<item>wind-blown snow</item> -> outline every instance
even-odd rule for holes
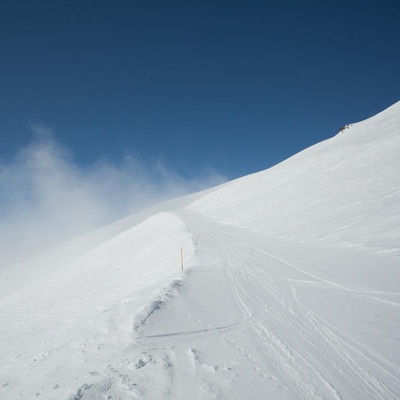
[[[400,233],[400,102],[366,121],[350,125],[333,138],[311,147],[271,169],[233,181],[209,191],[173,201],[140,215],[130,217],[67,245],[70,256],[57,261],[57,253],[35,261],[36,281],[31,285],[12,288],[0,301],[0,398],[11,399],[248,399],[395,399],[400,397],[400,289],[399,285]],[[183,248],[184,272],[180,271]]]

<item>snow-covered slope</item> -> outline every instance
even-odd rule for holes
[[[63,399],[67,400],[138,399],[395,399],[400,397],[400,292],[399,284],[400,234],[400,102],[371,119],[352,125],[331,139],[311,147],[271,169],[233,181],[209,191],[174,201],[77,240],[80,245],[71,249],[70,257],[47,269],[35,263],[40,277],[32,285],[15,290],[0,301],[0,399]],[[181,248],[183,252],[184,272],[181,271]]]
[[[276,235],[304,240],[313,240],[331,243],[343,242],[353,246],[369,246],[399,251],[400,223],[400,181],[399,177],[400,165],[400,101],[379,114],[365,121],[350,125],[334,137],[309,148],[272,168],[237,180],[193,203],[189,208],[213,217],[221,221]]]
[[[199,197],[210,192],[214,189],[209,189],[199,193],[191,194],[175,199],[161,203],[124,218],[94,231],[81,235],[52,247],[44,252],[39,252],[16,262],[4,265],[0,261],[0,299],[1,299],[30,284],[39,280],[45,276],[58,270],[81,256],[94,249],[101,246],[109,240],[160,212],[172,211],[181,209],[194,201]],[[20,250],[16,247],[15,251]]]

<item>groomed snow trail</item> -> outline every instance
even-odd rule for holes
[[[309,248],[257,235],[250,231],[222,224],[186,210],[180,213],[197,243],[196,264],[186,272],[186,279],[172,288],[167,299],[142,323],[136,326],[136,339],[133,345],[131,358],[117,361],[107,367],[96,385],[83,387],[75,399],[101,399],[105,391],[113,398],[162,399],[372,399],[397,399],[400,392],[400,369],[397,361],[400,354],[383,351],[389,342],[398,340],[399,325],[400,293],[389,290],[374,282],[359,287],[342,275],[340,281],[333,277],[327,270],[323,273],[315,258],[317,253],[322,263],[333,249],[325,248]],[[387,256],[337,248],[335,252],[341,262],[340,252],[344,252],[343,259],[356,263],[371,262],[371,256],[381,260],[383,268]],[[313,257],[306,257],[312,249]]]

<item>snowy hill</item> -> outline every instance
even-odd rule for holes
[[[200,199],[189,207],[197,211],[216,218],[221,221],[280,236],[331,243],[343,242],[353,246],[370,246],[399,252],[400,222],[399,206],[400,202],[399,182],[400,152],[400,102],[372,118],[349,126],[333,138],[320,143],[294,156],[271,169],[240,179],[213,193]]]
[[[173,201],[131,217],[65,245],[65,249],[35,260],[33,284],[12,287],[0,297],[0,399],[63,399],[67,400],[136,399],[395,399],[400,397],[400,289],[399,285],[400,233],[400,102],[384,111],[365,121],[353,124],[332,138],[309,148],[271,169],[235,180],[208,191]],[[181,248],[183,252],[184,272],[181,271]]]

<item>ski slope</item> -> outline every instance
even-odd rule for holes
[[[400,173],[400,102],[391,107],[370,119],[352,125],[331,139],[313,146],[270,169],[158,207],[76,240],[79,246],[68,243],[69,257],[54,261],[57,253],[35,261],[36,279],[11,288],[0,300],[0,399],[60,399],[64,400],[147,399],[400,399]],[[184,272],[181,271],[181,248],[184,256]]]

